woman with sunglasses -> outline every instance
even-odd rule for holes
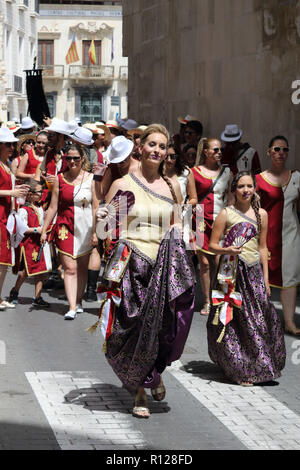
[[[7,229],[7,225],[8,217],[11,211],[13,202],[13,198],[25,198],[29,189],[29,185],[20,185],[14,188],[14,177],[9,166],[9,160],[12,156],[14,151],[14,142],[19,141],[8,128],[0,128],[0,241],[1,239],[0,248],[0,310],[4,310],[6,308],[12,308],[16,306],[5,301],[1,298],[2,289],[8,266],[14,266],[14,252],[10,242],[10,235]]]
[[[283,136],[277,136],[271,139],[267,153],[272,165],[265,171],[256,176],[257,184],[257,190],[261,198],[261,206],[268,212],[269,222],[269,228],[267,238],[267,244],[269,252],[269,281],[271,286],[280,289],[283,312],[286,332],[293,335],[300,336],[300,329],[296,327],[294,316],[296,307],[297,286],[300,282],[300,227],[297,212],[300,208],[300,171],[290,171],[286,166],[289,150],[288,140]]]
[[[205,298],[205,302],[200,312],[201,315],[208,315],[211,307],[210,302],[210,287],[215,268],[218,261],[213,253],[209,249],[209,243],[213,224],[215,219],[221,210],[227,204],[227,195],[231,195],[230,190],[229,191],[233,175],[228,167],[221,167],[221,142],[215,138],[205,138],[200,141],[198,146],[196,163],[192,171],[194,175],[198,200],[198,204],[203,204],[204,208],[204,225],[195,227],[201,238],[201,233],[205,234],[202,246],[197,247],[197,255],[200,268],[200,277],[202,289]],[[230,203],[232,197],[230,196]]]
[[[197,203],[197,194],[195,184],[194,176],[190,169],[185,166],[182,161],[180,153],[175,149],[175,145],[172,141],[169,145],[168,150],[167,156],[163,164],[162,170],[165,176],[171,180],[174,184],[179,183],[182,195],[182,201],[195,206]]]
[[[69,310],[65,315],[66,320],[74,320],[78,313],[82,313],[82,300],[87,279],[87,275],[90,252],[98,241],[93,229],[93,214],[99,204],[95,192],[95,183],[93,179],[93,174],[88,172],[89,165],[82,146],[77,144],[72,144],[67,150],[65,159],[68,166],[67,171],[61,173],[55,178],[52,193],[51,202],[45,220],[41,234],[41,244],[45,243],[47,229],[57,213],[57,218],[54,230],[54,236],[56,247],[60,254],[60,258],[64,271],[65,292],[69,303]]]
[[[16,172],[16,177],[22,180],[30,178],[35,178],[36,173],[38,168],[42,163],[46,153],[48,141],[47,133],[44,131],[40,131],[34,140],[30,139],[25,140],[25,143],[30,146],[25,153],[21,159],[20,163]]]

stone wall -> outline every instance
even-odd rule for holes
[[[198,117],[204,124],[205,136],[219,136],[226,123],[237,123],[244,131],[243,141],[248,141],[259,150],[264,168],[267,164],[266,149],[272,135],[283,134],[289,138],[291,151],[288,165],[300,169],[300,161],[297,157],[300,152],[300,104],[292,103],[292,95],[297,91],[292,88],[293,82],[300,78],[300,0],[151,0],[123,0],[124,25],[123,54],[129,58],[129,116],[137,119],[140,123],[157,121],[165,123],[172,132],[178,129],[177,116],[191,114]]]

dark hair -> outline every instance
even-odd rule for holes
[[[184,160],[181,149],[179,147],[174,141],[175,140],[171,139],[168,148],[174,149],[175,153],[178,157],[176,158],[175,167],[177,176],[179,176],[183,173],[186,168],[188,168],[184,162]]]
[[[241,171],[235,175],[232,181],[231,188],[231,192],[233,193],[236,191],[238,182],[243,176],[249,176],[252,178],[254,187],[256,190],[256,179],[254,175],[251,171]],[[261,228],[261,217],[259,213],[260,205],[260,201],[259,197],[257,193],[254,193],[251,200],[251,205],[255,213],[256,219],[257,221],[258,231],[260,234]]]
[[[201,138],[203,131],[203,126],[201,122],[199,121],[188,121],[186,125],[186,128],[190,128],[196,132]]]
[[[276,140],[284,140],[286,143],[288,147],[289,145],[287,138],[281,135],[276,135],[278,136],[273,137],[270,142],[268,148],[271,148]]]

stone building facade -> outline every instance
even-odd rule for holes
[[[18,120],[27,115],[27,103],[25,69],[32,69],[34,60],[37,50],[37,32],[38,2],[35,0],[0,0],[0,120],[4,123],[15,118]]]
[[[244,131],[243,140],[249,142],[258,149],[264,168],[267,164],[266,149],[271,137],[278,134],[286,135],[289,139],[291,148],[289,166],[300,168],[300,116],[300,63],[300,0],[183,0],[123,0],[124,30],[124,55],[128,56],[129,68],[128,114],[140,122],[150,122],[157,121],[165,123],[172,132],[178,129],[177,116],[189,114],[196,116],[203,122],[205,136],[219,136],[226,124],[238,124]]]
[[[38,66],[43,69],[43,84],[50,110],[51,117],[57,117],[68,121],[77,117],[81,118],[82,123],[102,120],[115,119],[117,114],[121,117],[127,117],[127,93],[128,65],[127,58],[122,55],[122,1],[108,2],[83,0],[78,1],[74,0],[63,1],[41,0],[40,5],[40,15],[38,21]],[[67,64],[66,57],[72,40],[74,34],[78,57],[78,61]],[[94,39],[96,58],[96,64],[92,64],[89,60],[88,52],[92,39]]]

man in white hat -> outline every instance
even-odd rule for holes
[[[33,134],[36,129],[36,123],[28,116],[27,116],[23,118],[22,117],[20,129],[18,132],[18,135],[27,134]]]
[[[248,144],[250,143],[242,143],[241,139],[243,132],[237,124],[230,124],[225,126],[225,130],[221,133],[221,139],[225,145],[222,151],[222,164],[230,165],[229,166],[233,174],[235,174],[241,171],[251,171],[256,174],[261,172],[260,160],[257,151]]]
[[[82,126],[91,130],[93,134],[93,138],[94,142],[92,147],[89,150],[87,154],[89,160],[92,165],[96,163],[102,163],[107,159],[103,156],[106,151],[108,146],[111,142],[112,138],[109,128],[99,122],[97,123],[87,123]]]

